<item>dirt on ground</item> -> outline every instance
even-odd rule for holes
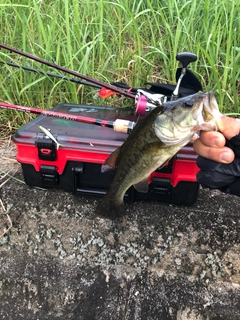
[[[127,223],[125,227],[120,227],[110,220],[97,217],[94,211],[99,200],[95,198],[86,198],[61,191],[52,189],[46,190],[30,187],[24,184],[20,167],[15,160],[16,151],[11,142],[1,142],[0,155],[0,314],[0,319],[40,319],[123,320],[158,319],[195,320],[240,319],[240,199],[217,191],[200,190],[198,199],[194,205],[189,207],[180,207],[158,202],[139,202],[126,204],[127,212]]]

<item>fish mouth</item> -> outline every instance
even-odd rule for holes
[[[202,113],[203,119],[205,122],[209,122],[211,121],[220,115],[221,115],[219,111],[217,102],[213,92],[211,91],[207,93],[203,99],[203,106]]]
[[[213,92],[211,91],[210,91],[204,94],[203,93],[201,107],[202,108],[198,109],[200,111],[195,118],[196,121],[197,119],[198,124],[192,129],[196,131],[197,127],[200,130],[208,131],[212,130],[216,131],[218,130],[217,121],[222,115],[219,110],[217,102]]]

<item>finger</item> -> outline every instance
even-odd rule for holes
[[[226,116],[222,116],[217,120],[217,124],[219,131],[221,131],[227,139],[230,139],[240,133],[240,119],[228,117]]]
[[[214,147],[210,147],[202,143],[201,139],[194,140],[193,147],[195,151],[195,152],[205,158],[210,159],[217,162],[224,163],[231,163],[234,159],[235,156],[233,151],[230,148],[226,147],[218,148]]]
[[[216,147],[221,148],[225,146],[226,140],[222,133],[214,131],[201,131],[200,136],[200,138],[203,144],[210,147]]]

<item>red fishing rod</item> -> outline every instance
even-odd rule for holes
[[[114,92],[125,96],[132,99],[135,99],[135,95],[134,95],[127,91],[123,90],[120,89],[109,84],[107,84],[79,73],[68,69],[59,65],[56,64],[40,58],[14,48],[9,46],[2,43],[0,43],[0,48],[3,48],[9,51],[13,52],[30,59],[39,62],[43,64],[61,71],[72,75],[78,78],[81,78],[85,80],[95,84],[99,86],[110,90]]]
[[[111,128],[112,128],[117,132],[126,133],[130,133],[135,125],[135,122],[129,121],[130,120],[117,119],[114,121],[105,120],[79,116],[65,113],[47,110],[43,110],[41,109],[17,105],[8,103],[0,102],[0,108],[7,109],[8,109],[40,115],[55,117],[66,120],[70,120],[100,126]]]

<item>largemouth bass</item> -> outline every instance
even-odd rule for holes
[[[115,218],[124,215],[123,197],[128,188],[134,185],[137,191],[144,192],[148,192],[148,179],[151,173],[162,166],[169,160],[184,146],[189,143],[194,134],[201,130],[217,130],[216,122],[216,118],[221,116],[216,100],[212,92],[191,95],[174,101],[167,102],[162,105],[157,107],[150,112],[142,119],[138,122],[131,133],[121,147],[112,153],[106,160],[102,166],[102,172],[112,169],[117,169],[109,190],[101,201],[96,210],[97,215]]]

